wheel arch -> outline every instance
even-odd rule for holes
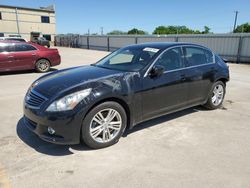
[[[115,102],[121,105],[124,109],[126,113],[127,118],[127,122],[126,129],[129,129],[131,125],[131,111],[129,105],[123,100],[119,98],[115,97],[108,97],[110,98],[105,98],[98,101],[91,106],[88,110],[84,117],[85,118],[88,113],[94,108],[100,104],[106,102]]]
[[[229,81],[228,78],[222,77],[217,79],[216,78],[215,82],[220,81],[221,81],[226,85],[227,82]]]

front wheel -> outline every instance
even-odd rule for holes
[[[218,81],[213,84],[212,89],[209,94],[207,103],[204,106],[209,109],[216,109],[220,107],[221,107],[222,104],[224,99],[225,93],[225,88],[226,88],[224,83],[222,81]]]
[[[93,108],[89,113],[88,113],[83,121],[82,128],[82,139],[86,145],[87,145],[91,148],[97,149],[107,147],[112,145],[118,142],[124,131],[126,127],[127,123],[127,118],[126,113],[123,107],[119,104],[115,102],[105,102]]]

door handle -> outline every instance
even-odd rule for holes
[[[6,58],[10,59],[15,57],[14,56],[9,56]]]
[[[32,56],[36,56],[36,54],[31,54]]]

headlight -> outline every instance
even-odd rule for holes
[[[80,101],[89,95],[92,89],[90,88],[88,89],[87,89],[70,94],[58,100],[57,100],[50,104],[50,106],[45,110],[50,112],[63,111],[72,110]]]

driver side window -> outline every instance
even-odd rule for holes
[[[178,48],[173,48],[168,50],[162,54],[156,62],[156,65],[160,65],[164,67],[165,71],[169,71],[178,69],[183,68],[184,68],[184,64],[182,58],[182,52],[180,47],[176,47]]]

